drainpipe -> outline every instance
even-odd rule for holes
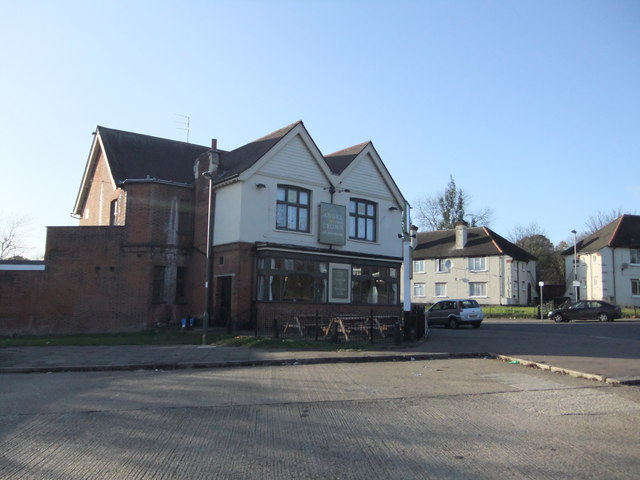
[[[520,304],[520,285],[519,272],[519,268],[520,266],[519,261],[516,261],[516,271],[517,285],[516,289],[517,293],[517,300],[519,306]]]
[[[613,286],[613,290],[612,295],[613,299],[612,303],[617,303],[616,284],[616,277],[615,256],[615,248],[613,247],[611,248],[612,260],[612,264]]]
[[[336,192],[336,191],[335,187],[331,184],[328,190],[330,194],[330,203],[333,204],[334,200],[334,195]]]
[[[508,287],[506,284],[506,273],[505,275],[506,267],[505,268],[506,256],[499,256],[499,280],[500,284],[499,297],[500,297],[499,302],[500,305],[503,305],[503,300],[506,296],[506,292],[508,292]]]

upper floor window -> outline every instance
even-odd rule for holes
[[[486,269],[486,258],[484,257],[470,257],[469,260],[469,270],[472,271],[485,271]]]
[[[449,273],[451,269],[452,262],[450,260],[440,259],[436,259],[435,262],[436,273]]]
[[[350,238],[375,242],[376,240],[376,213],[377,207],[375,203],[359,199],[351,199],[349,213],[350,217],[349,234]]]
[[[414,273],[416,273],[420,274],[425,273],[425,260],[414,260],[413,267],[414,265]]]
[[[309,224],[310,192],[307,190],[290,186],[278,186],[277,193],[276,228],[279,229],[304,232],[309,232]]]
[[[480,282],[469,282],[469,295],[472,297],[487,297],[487,284]]]
[[[630,249],[630,263],[633,264],[640,264],[640,249]]]

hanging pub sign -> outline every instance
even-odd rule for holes
[[[333,245],[345,245],[346,241],[346,206],[320,202],[319,229],[319,235],[318,242]]]

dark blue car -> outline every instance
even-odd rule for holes
[[[548,313],[548,318],[556,322],[568,322],[575,319],[589,319],[598,320],[602,322],[607,322],[612,321],[617,318],[621,318],[621,307],[603,301],[593,300],[582,300],[574,303],[567,307],[553,310]]]

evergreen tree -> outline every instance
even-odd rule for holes
[[[453,229],[457,221],[465,221],[471,226],[489,226],[494,212],[488,207],[478,211],[472,212],[467,212],[466,209],[468,207],[470,198],[465,191],[457,187],[451,175],[446,189],[443,193],[423,198],[415,202],[415,214],[414,219],[419,228],[424,231],[431,231],[445,229]]]
[[[438,204],[440,208],[441,220],[438,225],[438,229],[453,229],[456,222],[464,220],[465,211],[464,206],[465,201],[462,190],[457,188],[454,180],[451,175],[446,191],[438,198]]]

